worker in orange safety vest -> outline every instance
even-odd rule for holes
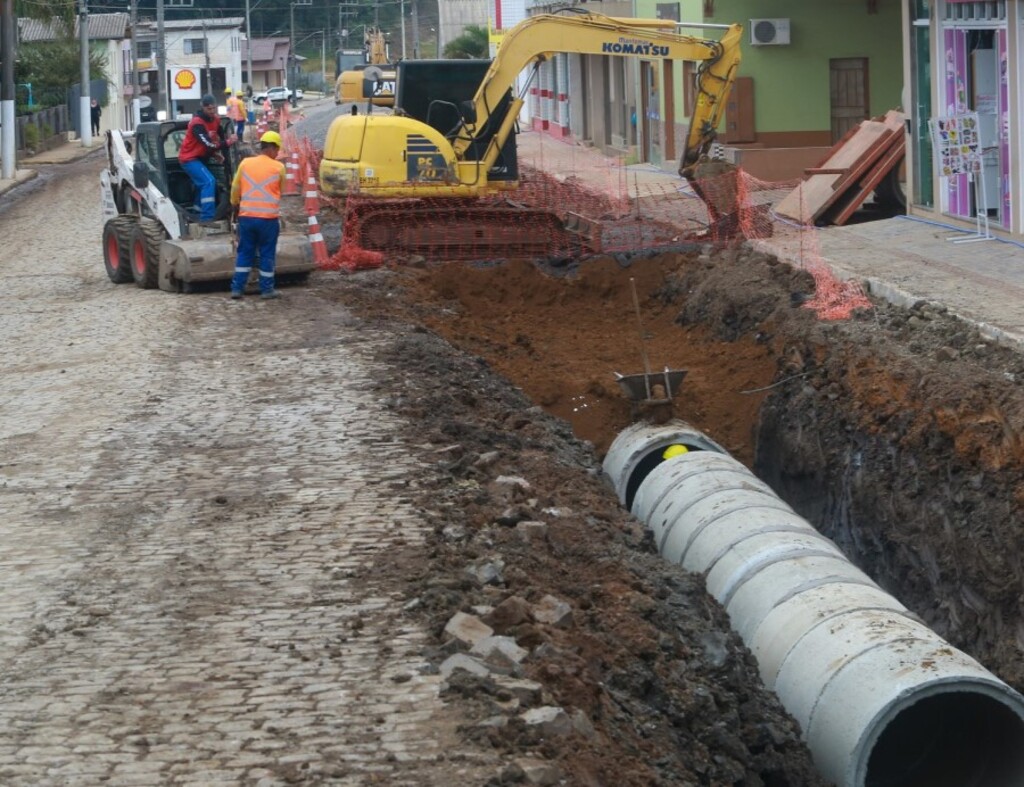
[[[267,131],[260,137],[260,154],[242,160],[237,169],[232,185],[230,200],[237,210],[239,238],[235,270],[231,285],[231,299],[241,299],[255,258],[258,253],[260,295],[262,299],[273,299],[281,296],[275,288],[275,264],[277,243],[280,230],[280,199],[286,176],[285,165],[276,159],[281,146],[281,137],[276,131]]]
[[[225,92],[229,96],[226,100],[227,114],[230,119],[235,122],[236,134],[239,139],[244,139],[244,132],[246,117],[246,109],[243,92],[239,91],[231,96],[231,89],[227,88]]]

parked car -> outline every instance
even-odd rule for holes
[[[287,100],[293,105],[304,96],[301,90],[292,91],[291,89],[281,86],[276,87],[272,87],[267,90],[255,93],[254,100],[257,104],[261,104],[268,99],[273,103],[282,103]]]

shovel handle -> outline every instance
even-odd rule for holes
[[[646,389],[647,399],[651,399],[650,380],[650,368],[647,354],[645,344],[644,334],[638,296],[634,277],[629,278],[639,335],[640,346],[644,369],[645,391]]]

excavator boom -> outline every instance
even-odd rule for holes
[[[507,91],[514,88],[517,77],[523,70],[560,52],[625,57],[647,60],[683,60],[700,62],[695,103],[681,163],[682,167],[694,164],[709,148],[722,117],[726,99],[741,60],[740,45],[742,26],[730,25],[720,40],[703,39],[675,33],[676,22],[668,20],[607,17],[589,13],[579,14],[541,15],[527,18],[504,36],[498,51],[473,100],[473,119],[453,144],[456,156],[462,158]],[[492,142],[495,155],[504,143],[507,133],[498,132]]]

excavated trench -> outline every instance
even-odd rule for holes
[[[642,372],[644,349],[652,367],[689,370],[675,403],[676,415],[706,433],[752,470],[886,591],[897,598],[939,635],[972,656],[1015,689],[1024,689],[1022,590],[1021,508],[1024,503],[1024,358],[993,343],[938,307],[922,303],[907,311],[882,303],[843,322],[824,322],[804,306],[815,288],[810,274],[751,250],[696,247],[691,251],[630,259],[606,257],[554,269],[515,260],[496,265],[432,264],[393,270],[385,289],[366,293],[366,306],[422,324],[466,352],[480,357],[547,411],[570,424],[576,436],[592,442],[599,458],[635,414],[615,383],[614,373]],[[631,297],[631,278],[640,299],[643,347]]]

